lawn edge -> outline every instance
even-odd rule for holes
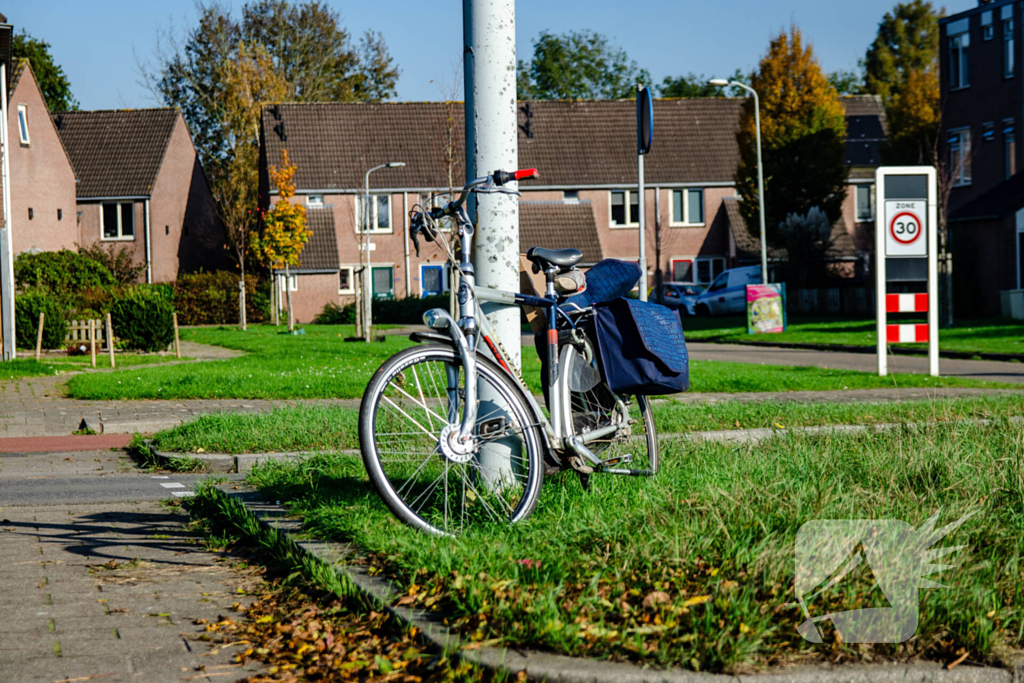
[[[418,629],[433,646],[497,674],[515,676],[524,671],[530,679],[566,683],[740,683],[747,682],[845,683],[853,679],[862,683],[930,682],[940,683],[1024,683],[1024,660],[1014,661],[1011,670],[986,666],[961,666],[950,670],[938,662],[920,662],[909,664],[869,664],[797,666],[763,673],[734,675],[651,669],[642,665],[578,658],[542,652],[492,647],[464,650],[459,647],[464,641],[445,626],[440,615],[387,604],[403,593],[381,576],[371,576],[361,565],[338,565],[338,561],[356,551],[352,546],[315,540],[297,540],[303,527],[301,519],[290,515],[286,506],[265,501],[258,490],[243,484],[220,484],[209,488],[232,524],[261,540],[260,546],[271,552],[298,553],[299,564],[310,578],[337,591],[340,596],[354,598],[386,612],[408,627]]]
[[[690,343],[732,344],[773,348],[812,350],[872,354],[877,353],[877,348],[873,346],[801,342],[785,342],[733,339],[726,337],[712,337],[691,339]],[[987,352],[970,352],[940,349],[939,354],[940,358],[956,360],[978,360],[1012,362],[1024,362],[1024,354],[1007,354]],[[919,356],[927,356],[927,350],[922,350],[889,345],[888,352],[894,355]]]

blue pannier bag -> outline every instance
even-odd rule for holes
[[[597,303],[608,302],[627,295],[639,282],[641,273],[638,265],[632,262],[613,259],[605,259],[596,264],[585,273],[587,286],[584,292],[567,297],[560,305],[567,312],[586,308]]]
[[[689,390],[688,357],[682,325],[678,312],[657,304],[622,298],[610,302],[595,304],[594,330],[597,343],[600,369],[607,384],[617,395],[660,395]]]

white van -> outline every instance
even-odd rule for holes
[[[748,266],[723,271],[702,294],[697,298],[695,308],[697,315],[727,315],[744,313],[746,309],[746,284],[761,284],[761,266]],[[772,276],[770,271],[769,277],[771,281]]]

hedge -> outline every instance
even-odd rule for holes
[[[67,323],[63,308],[57,298],[36,289],[16,295],[15,312],[16,342],[17,346],[24,349],[35,349],[37,338],[39,313],[44,313],[44,319],[42,347],[46,349],[62,348],[67,334]]]
[[[235,324],[239,322],[238,307],[239,275],[226,271],[180,274],[174,286],[173,296],[175,309],[178,313],[179,325]],[[270,300],[270,281],[260,281],[256,275],[246,275],[246,315],[248,323],[264,322],[269,316]]]
[[[152,352],[166,349],[173,340],[173,319],[174,307],[158,290],[140,287],[127,290],[113,305],[110,312],[116,337],[128,348]]]
[[[75,300],[87,290],[113,286],[117,283],[111,272],[100,263],[84,255],[68,250],[54,252],[29,253],[24,251],[15,258],[14,266],[16,287],[23,291],[38,288],[48,292],[66,304]]]
[[[374,324],[392,324],[405,325],[422,324],[423,313],[432,308],[441,308],[448,310],[450,301],[448,295],[435,295],[423,298],[413,297],[391,300],[383,299],[374,301],[372,306],[373,320]],[[328,302],[312,322],[316,324],[355,324],[355,303],[342,307]]]

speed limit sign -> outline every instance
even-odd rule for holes
[[[924,257],[928,255],[928,242],[926,232],[927,201],[887,200],[885,204],[885,256],[890,257]]]

